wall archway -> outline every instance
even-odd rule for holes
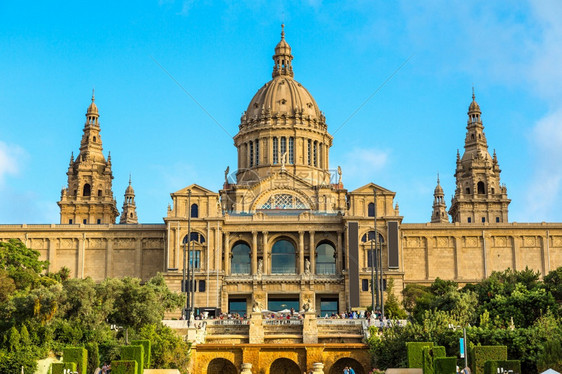
[[[298,365],[293,361],[289,359],[285,358],[277,358],[271,365],[269,372],[269,374],[300,374],[303,372]]]
[[[215,358],[209,362],[207,369],[207,374],[237,374],[238,372],[234,364],[230,361],[226,359],[222,358]]]
[[[334,363],[330,369],[329,374],[341,374],[346,366],[353,368],[356,374],[365,374],[363,366],[356,360],[352,358],[346,357],[347,358],[342,358],[338,360]]]

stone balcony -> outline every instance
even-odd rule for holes
[[[317,319],[314,312],[306,312],[303,319],[264,319],[260,312],[253,312],[250,319],[216,320],[202,320],[192,321],[189,328],[186,321],[162,321],[168,326],[195,343],[216,344],[297,344],[336,343],[362,343],[368,334],[367,321],[363,319]]]

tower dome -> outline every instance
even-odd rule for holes
[[[320,183],[329,183],[329,149],[332,144],[332,136],[328,133],[324,115],[320,110],[314,98],[305,87],[294,79],[291,48],[285,39],[284,26],[282,25],[281,39],[275,48],[272,79],[260,88],[251,100],[241,119],[238,133],[234,138],[235,145],[238,149],[238,181],[258,180],[280,170],[287,172],[313,174],[314,180]],[[245,173],[249,168],[253,173]]]
[[[285,41],[284,26],[282,24],[281,40],[275,48],[275,53],[273,57],[274,65],[272,79],[259,89],[250,102],[241,119],[240,130],[247,125],[266,122],[275,124],[279,122],[296,124],[301,122],[312,123],[326,129],[325,118],[311,94],[303,85],[295,80],[291,62],[293,58],[290,45]]]

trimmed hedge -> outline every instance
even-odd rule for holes
[[[434,374],[433,362],[432,351],[432,347],[427,347],[427,346],[422,348],[422,359],[423,363],[422,366],[423,370],[423,374]]]
[[[87,350],[83,347],[67,347],[63,349],[63,362],[72,362],[76,363],[77,368],[76,369],[79,374],[86,374],[87,372],[88,357]]]
[[[433,355],[434,359],[437,358],[447,357],[446,356],[446,348],[443,346],[434,346],[432,350],[433,350]]]
[[[521,374],[521,362],[518,360],[503,360],[499,361],[486,361],[484,367],[484,374],[497,374],[498,368],[502,368],[506,371],[511,370],[516,374]]]
[[[135,340],[131,341],[131,345],[142,345],[144,350],[144,368],[148,368],[150,367],[151,355],[151,344],[150,340],[145,339],[147,340]]]
[[[423,372],[425,374],[434,374],[435,372],[434,363],[434,359],[438,357],[446,357],[446,352],[445,347],[441,346],[427,347],[427,346],[422,348]]]
[[[455,357],[436,357],[434,360],[434,370],[435,374],[456,374],[457,361]]]
[[[111,364],[111,373],[114,374],[137,374],[138,372],[138,366],[137,361],[131,360],[121,360],[117,361],[112,361]]]
[[[143,374],[144,368],[143,366],[144,362],[144,349],[142,345],[131,345],[127,346],[121,346],[121,360],[126,361],[133,360],[137,362],[137,374]]]
[[[423,347],[433,347],[433,342],[407,342],[406,345],[407,350],[408,368],[423,368],[423,355],[422,351]]]
[[[58,363],[52,363],[51,368],[51,374],[63,374],[65,369],[69,369],[72,371],[76,371],[77,369],[76,370],[77,367],[75,362],[60,362]]]
[[[496,361],[507,360],[507,346],[474,346],[471,353],[470,357],[471,361],[471,369],[473,374],[484,374],[484,366],[485,362],[490,361]]]

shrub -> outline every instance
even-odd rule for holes
[[[445,347],[441,346],[427,347],[427,346],[422,348],[423,370],[424,374],[434,374],[434,359],[438,357],[445,357],[446,355]]]
[[[111,373],[114,374],[137,374],[138,372],[138,366],[137,361],[131,360],[121,360],[117,361],[112,361],[111,364]]]
[[[100,364],[99,357],[99,350],[98,343],[96,342],[92,342],[90,343],[86,343],[85,347],[88,353],[88,357],[87,372],[90,373],[94,373],[96,368],[98,368]]]
[[[72,362],[76,363],[77,368],[76,369],[79,374],[87,374],[88,359],[88,355],[86,349],[82,347],[67,347],[63,349],[63,362]]]
[[[143,347],[144,359],[144,368],[148,368],[150,367],[151,355],[151,344],[150,340],[147,339],[143,340],[132,340],[130,344],[134,346],[138,345],[142,345]]]
[[[68,369],[72,371],[76,371],[77,367],[75,362],[61,362],[59,363],[52,363],[51,368],[51,374],[63,374],[65,369]]]
[[[141,345],[121,346],[121,360],[125,360],[128,361],[133,360],[137,362],[137,374],[143,374],[143,365],[144,363],[143,346]]]
[[[433,342],[407,342],[406,345],[407,350],[408,368],[423,368],[423,355],[422,351],[423,347],[433,347]]]
[[[434,360],[434,368],[435,374],[456,374],[456,372],[457,362],[455,357],[436,357]]]
[[[521,374],[521,362],[518,360],[500,360],[496,361],[486,361],[484,367],[484,374],[494,374],[498,373],[498,368],[503,368],[505,371],[512,370],[514,374]]]
[[[507,360],[507,346],[474,346],[470,355],[472,372],[475,374],[484,374],[484,365],[486,361]]]

